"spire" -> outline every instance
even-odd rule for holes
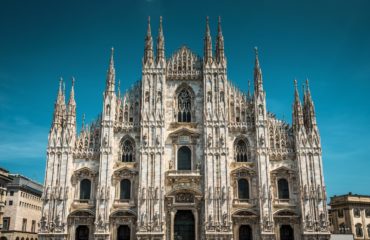
[[[160,16],[160,20],[158,33],[157,42],[157,52],[156,61],[157,63],[165,59],[164,41],[164,37],[162,23],[162,16]]]
[[[221,18],[219,15],[218,22],[218,32],[216,44],[216,59],[218,63],[224,62],[225,61],[224,48],[224,39],[222,33],[221,22]]]
[[[55,102],[54,107],[53,122],[52,126],[62,126],[66,110],[64,91],[64,87],[63,80],[61,77],[59,81],[59,86],[57,96],[57,98]]]
[[[299,96],[297,84],[297,80],[294,80],[294,84],[295,90],[294,94],[293,113],[293,128],[295,129],[299,129],[302,125],[303,127],[303,115],[302,108]]]
[[[74,89],[75,79],[76,78],[72,77],[72,82],[70,94],[68,104],[68,106],[72,105],[76,105],[74,95]]]
[[[306,84],[304,96],[304,108],[303,106],[304,114],[304,121],[307,129],[311,129],[315,127],[316,125],[316,118],[314,104],[312,99],[310,90],[309,83],[308,79],[306,79]]]
[[[115,88],[115,76],[114,59],[114,49],[112,46],[111,51],[111,53],[108,70],[107,72],[106,87],[106,92],[114,92]]]
[[[150,15],[148,18],[148,22],[147,33],[145,39],[144,59],[144,64],[148,63],[152,63],[153,61],[153,42],[151,32],[150,19]]]
[[[75,80],[73,76],[72,78],[72,83],[71,88],[70,95],[68,103],[67,112],[67,124],[75,126],[76,122],[76,104],[74,96],[74,86]]]
[[[118,87],[117,85],[118,91],[118,99],[120,99],[121,95],[121,90],[120,89],[121,83],[119,79],[118,82]]]
[[[206,22],[206,31],[204,41],[204,59],[205,63],[211,63],[212,61],[212,41],[210,31],[209,22],[209,18],[207,15]]]
[[[81,131],[84,131],[85,129],[85,113],[83,113],[82,118],[82,122]]]
[[[257,95],[262,92],[263,92],[263,86],[262,73],[259,61],[258,53],[258,49],[259,48],[255,47],[255,59],[254,76],[254,91]]]

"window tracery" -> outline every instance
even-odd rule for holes
[[[191,96],[188,90],[186,89],[182,89],[178,95],[178,122],[191,122],[191,108],[192,110]]]
[[[135,161],[135,157],[134,144],[130,139],[127,139],[123,141],[122,146],[122,162],[133,162]]]
[[[245,141],[241,139],[240,139],[236,142],[235,147],[235,160],[238,162],[248,162],[248,149],[247,145]]]

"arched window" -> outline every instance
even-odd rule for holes
[[[128,139],[124,141],[122,145],[122,162],[133,162],[135,161],[134,152],[134,145],[132,141]]]
[[[360,209],[356,208],[352,211],[354,212],[354,217],[360,217]]]
[[[367,233],[369,237],[370,235],[370,224],[368,224],[367,227]]]
[[[191,170],[191,151],[188,147],[184,146],[182,148],[181,146],[178,150],[177,158],[178,164],[177,163],[178,170]]]
[[[278,198],[281,199],[289,199],[289,185],[287,180],[283,178],[278,180]]]
[[[249,199],[249,184],[248,180],[244,179],[239,179],[238,182],[238,196],[239,200],[244,200]]]
[[[370,209],[366,209],[365,212],[365,214],[366,218],[370,218]],[[369,234],[369,236],[370,236],[370,235]]]
[[[357,224],[355,225],[356,229],[356,236],[358,237],[362,237],[363,236],[363,232],[362,225],[361,224]]]
[[[191,96],[187,89],[182,89],[178,95],[178,122],[191,122]]]
[[[123,200],[129,200],[131,197],[131,184],[130,180],[126,179],[122,179],[124,180],[121,180],[120,185],[120,199]]]
[[[91,191],[91,181],[88,179],[83,179],[80,183],[80,199],[83,200],[88,200],[90,199]]]
[[[235,158],[237,162],[247,162],[248,160],[248,152],[247,145],[245,141],[240,139],[240,140],[237,141],[235,145]]]

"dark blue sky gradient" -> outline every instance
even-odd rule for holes
[[[203,55],[203,40],[206,15],[210,16],[211,29],[214,41],[216,32],[217,16],[221,15],[225,44],[225,51],[228,61],[228,77],[243,90],[247,90],[247,80],[252,79],[254,59],[253,47],[258,45],[267,99],[267,108],[290,123],[293,95],[293,81],[296,77],[300,85],[309,77],[323,144],[323,160],[326,183],[329,195],[351,192],[370,195],[369,179],[370,159],[370,110],[368,97],[370,88],[370,1],[363,0],[347,1],[334,0],[330,1],[187,1],[154,0],[126,1],[95,1],[1,0],[0,8],[0,166],[43,182],[47,140],[59,79],[61,75],[67,82],[68,93],[72,75],[76,78],[76,96],[79,126],[82,114],[86,112],[86,122],[92,121],[101,110],[103,92],[110,49],[114,45],[117,80],[121,80],[122,93],[141,77],[141,62],[147,17],[151,15],[153,34],[156,38],[159,15],[163,16],[167,58],[184,43],[199,55]]]

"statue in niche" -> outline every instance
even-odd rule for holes
[[[198,170],[199,171],[201,167],[201,165],[200,161],[197,161],[196,166],[196,170]]]
[[[106,132],[103,139],[103,146],[106,147],[108,146],[108,137]]]
[[[173,168],[173,160],[170,160],[169,163],[169,169],[172,170]]]
[[[259,138],[259,142],[260,146],[264,146],[265,142],[265,140],[262,134],[261,134]]]
[[[213,140],[211,133],[209,133],[207,139],[207,143],[209,148],[212,144],[212,140]]]
[[[156,137],[156,144],[159,145],[160,143],[160,139],[158,134]]]
[[[263,115],[264,113],[263,109],[263,105],[261,103],[258,107],[259,111],[259,115]]]
[[[222,147],[225,143],[225,141],[223,135],[221,135],[220,140],[220,144]]]
[[[146,132],[143,136],[143,143],[145,147],[147,144],[147,135]]]

